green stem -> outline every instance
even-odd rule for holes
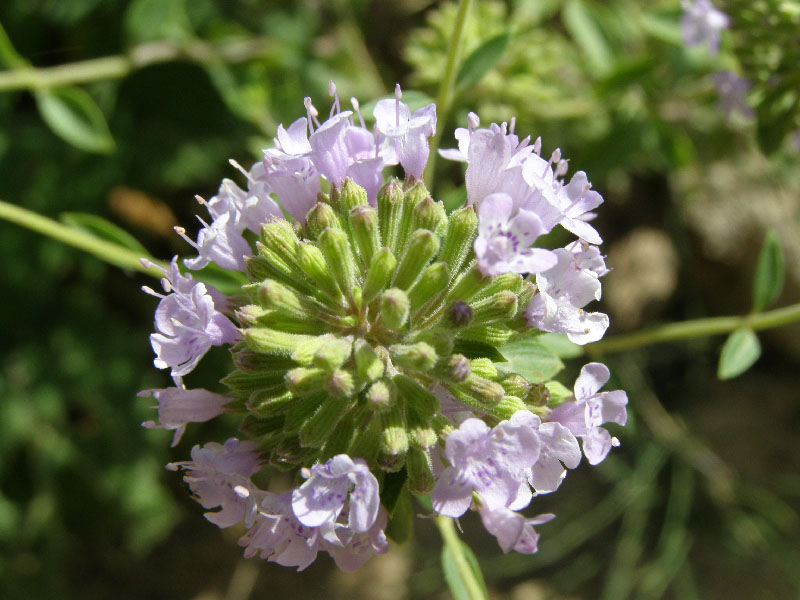
[[[774,328],[800,321],[800,303],[789,306],[760,313],[743,316],[716,317],[668,324],[629,334],[618,335],[587,345],[584,350],[589,357],[629,350],[664,342],[725,334],[744,327],[756,330]]]
[[[467,557],[463,551],[463,545],[456,531],[453,519],[440,515],[436,517],[436,524],[442,537],[444,544],[449,550],[459,573],[460,578],[463,583],[468,596],[472,600],[484,600],[485,596],[483,592],[482,587],[475,577],[468,561]]]
[[[453,32],[449,46],[444,75],[441,84],[437,101],[437,131],[430,143],[430,153],[424,179],[429,189],[433,189],[432,185],[439,144],[443,128],[448,118],[453,98],[462,45],[464,29],[473,0],[460,0]]]
[[[274,44],[268,40],[256,38],[247,40],[217,44],[196,40],[180,45],[165,41],[146,43],[133,47],[125,54],[93,59],[51,67],[37,68],[29,66],[24,62],[15,61],[14,70],[0,71],[0,91],[25,90],[35,91],[59,86],[85,83],[102,80],[122,78],[135,70],[153,64],[183,59],[204,64],[212,60],[220,60],[227,63],[239,63],[268,53],[274,48]],[[7,55],[14,51],[0,29],[0,50],[5,49]]]
[[[0,200],[0,219],[11,222],[87,252],[106,262],[122,268],[141,272],[156,277],[162,277],[163,273],[155,267],[148,268],[141,264],[139,254],[75,228],[69,227],[58,222],[21,207],[10,204]],[[146,256],[152,263],[167,267],[162,262]]]

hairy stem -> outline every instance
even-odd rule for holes
[[[761,313],[739,316],[717,317],[665,324],[634,333],[618,335],[585,346],[585,353],[591,357],[634,349],[659,343],[708,336],[726,334],[740,328],[747,328],[758,330],[774,328],[800,321],[800,303]]]
[[[468,561],[467,557],[463,551],[463,545],[457,534],[455,527],[454,520],[448,517],[440,515],[436,517],[436,524],[442,537],[444,545],[448,548],[459,573],[460,578],[463,583],[469,599],[472,600],[484,600],[485,598],[481,585],[476,579]]]
[[[454,93],[462,45],[464,30],[473,0],[460,0],[452,36],[449,45],[445,69],[441,82],[437,103],[437,130],[430,142],[430,154],[425,172],[425,182],[429,189],[433,189],[432,185],[441,133],[449,115]]]
[[[66,244],[85,251],[106,262],[122,268],[137,271],[159,278],[164,275],[160,270],[154,267],[148,268],[141,264],[139,254],[80,230],[70,227],[21,207],[0,201],[0,219],[8,221],[37,232]],[[165,266],[160,261],[147,257],[151,262]]]
[[[0,71],[0,91],[23,90],[36,91],[64,85],[79,84],[102,80],[122,78],[136,70],[152,64],[182,59],[200,63],[218,60],[229,63],[239,63],[268,53],[274,48],[274,44],[268,40],[260,38],[217,44],[196,40],[183,44],[161,41],[137,45],[124,54],[93,59],[45,68],[35,68],[17,60],[13,70]],[[10,45],[7,38],[0,37],[0,42],[6,41]]]

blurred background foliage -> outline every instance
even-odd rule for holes
[[[475,2],[466,29],[463,69],[441,146],[456,145],[449,133],[474,109],[485,124],[516,116],[517,132],[542,136],[546,154],[558,146],[607,199],[598,219],[611,267],[601,308],[613,318],[609,336],[663,322],[749,311],[755,262],[768,229],[785,256],[786,284],[777,305],[797,302],[800,273],[800,169],[791,136],[797,124],[798,62],[791,63],[792,44],[771,43],[738,1],[728,3],[737,32],[726,32],[719,57],[681,45],[678,0],[488,0]],[[0,11],[0,199],[137,247],[114,226],[131,233],[153,256],[166,258],[189,250],[171,230],[178,223],[194,228],[195,194],[212,197],[223,176],[233,177],[229,157],[249,166],[269,143],[276,126],[301,116],[304,95],[325,110],[328,80],[335,80],[342,96],[369,100],[385,94],[399,81],[421,101],[437,95],[456,8],[453,2],[369,0],[230,0],[3,0]],[[155,301],[137,290],[153,282],[7,223],[0,223],[3,343],[0,353],[0,598],[255,598],[259,597],[434,598],[443,594],[438,541],[432,523],[418,519],[416,539],[346,576],[321,559],[303,574],[257,561],[242,561],[233,536],[210,525],[163,464],[185,458],[193,444],[231,435],[222,422],[194,426],[177,449],[169,449],[170,434],[138,426],[154,415],[136,391],[168,385],[167,376],[153,369],[148,341]],[[559,519],[541,528],[540,554],[504,556],[474,518],[464,519],[465,535],[479,558],[494,598],[796,598],[800,592],[800,406],[797,393],[798,327],[761,334],[762,357],[747,374],[721,383],[715,377],[720,337],[661,345],[603,358],[631,399],[632,422],[617,434],[624,443],[601,467],[572,472],[557,497],[537,500],[537,512],[555,511]],[[752,70],[767,83],[770,70],[780,70],[779,100],[755,90],[756,120],[723,117],[709,73],[723,69]],[[437,162],[437,197],[459,203],[460,166]],[[213,389],[228,357],[213,352],[188,383]],[[791,41],[794,2],[781,2],[781,34]],[[580,359],[570,360],[563,382],[577,374]],[[761,45],[756,57],[738,51],[755,40]],[[765,144],[765,120],[773,126]]]

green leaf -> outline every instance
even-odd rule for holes
[[[588,63],[588,67],[594,75],[601,75],[608,72],[612,64],[612,55],[601,29],[593,16],[582,0],[568,0],[562,12],[562,19],[565,27],[572,38],[581,49]]]
[[[1,23],[0,24],[0,63],[11,69],[24,68],[28,66],[27,61],[17,52]]]
[[[512,36],[510,32],[505,32],[489,39],[473,51],[464,61],[457,75],[456,82],[456,92],[459,93],[469,89],[473,86],[500,61],[508,46]]]
[[[441,560],[444,576],[450,590],[455,600],[476,600],[470,595],[468,586],[462,579],[459,570],[449,546],[445,545],[442,550]],[[483,598],[489,599],[482,573],[477,560],[471,549],[462,540],[457,540],[466,559],[475,580],[479,585],[483,594]]]
[[[733,378],[743,373],[753,365],[760,356],[761,350],[758,338],[754,331],[748,328],[740,328],[731,333],[723,345],[718,366],[718,378],[722,380]]]
[[[550,333],[544,333],[535,339],[539,342],[553,354],[560,358],[576,358],[584,355],[584,347],[574,343],[569,340],[566,334]]]
[[[759,313],[777,300],[783,288],[785,271],[782,250],[775,230],[769,230],[766,236],[760,252],[753,283],[753,311]]]
[[[115,147],[114,142],[102,111],[89,94],[79,88],[69,87],[62,87],[36,93],[36,101],[42,117],[53,132],[68,143],[86,152],[99,153],[111,153]]]
[[[457,339],[454,344],[454,352],[462,354],[468,358],[472,359],[477,358],[488,358],[494,362],[502,362],[507,359],[492,345],[485,343],[471,340]]]
[[[136,238],[126,231],[115,224],[102,217],[93,214],[68,212],[60,214],[60,220],[67,225],[76,228],[123,247],[139,253],[143,257],[149,256],[149,252],[146,249]]]
[[[409,540],[413,532],[414,513],[411,499],[411,495],[406,485],[402,488],[403,492],[398,498],[386,529],[386,535],[398,544],[402,544]]]
[[[769,92],[761,101],[756,108],[757,124],[757,139],[762,152],[770,154],[780,149],[786,135],[795,128],[794,124],[794,117],[800,105],[800,98],[794,89],[789,88],[784,84]]]
[[[564,366],[563,361],[536,338],[506,343],[498,349],[508,362],[497,364],[497,368],[505,372],[519,374],[533,383],[541,383],[552,379]]]

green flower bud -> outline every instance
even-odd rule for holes
[[[399,407],[395,404],[391,409],[380,414],[382,432],[381,432],[379,461],[383,469],[391,471],[401,469],[404,456],[408,450],[409,444],[405,425]]]
[[[380,419],[376,418],[370,420],[367,427],[355,428],[354,432],[355,434],[346,453],[351,456],[364,458],[368,464],[373,464],[377,457],[380,449],[382,434]]]
[[[537,288],[531,281],[524,281],[522,288],[518,296],[518,300],[519,314],[524,313],[536,292]]]
[[[302,425],[299,431],[300,446],[318,448],[322,447],[338,423],[350,408],[351,399],[345,396],[329,398],[323,402],[316,412]]]
[[[450,275],[446,264],[442,262],[436,262],[427,267],[408,292],[409,301],[412,315],[418,312],[435,295],[444,290],[449,280]]]
[[[388,329],[397,330],[404,326],[408,320],[409,312],[409,301],[405,292],[397,288],[390,288],[381,294],[381,299],[380,312],[383,323]]]
[[[389,347],[389,350],[392,360],[398,367],[414,371],[426,372],[432,369],[435,365],[438,357],[434,349],[429,343],[422,342],[411,344],[395,344]]]
[[[350,212],[349,219],[353,237],[364,265],[369,265],[374,255],[378,250],[380,246],[380,234],[378,224],[378,215],[377,211],[373,206],[366,205],[356,207]]]
[[[460,300],[457,300],[450,305],[448,315],[450,324],[456,328],[465,327],[471,324],[473,319],[473,311],[469,304]]]
[[[472,372],[481,377],[489,379],[496,379],[499,375],[499,373],[493,362],[487,358],[480,358],[471,360],[471,368]]]
[[[394,252],[397,250],[397,240],[402,220],[404,203],[404,196],[401,184],[396,178],[391,178],[381,189],[378,194],[377,198],[379,221],[381,225],[382,241],[383,245],[387,247]]]
[[[529,410],[529,408],[520,398],[512,396],[505,396],[492,410],[493,414],[503,419],[508,419],[519,410]]]
[[[339,287],[348,297],[352,297],[352,291],[356,284],[356,267],[347,235],[344,231],[328,227],[318,237],[318,243],[330,270]]]
[[[333,208],[328,203],[319,202],[308,212],[305,227],[307,233],[307,237],[311,240],[317,240],[320,234],[327,228],[341,228],[339,220]]]
[[[471,406],[481,409],[491,408],[498,404],[503,397],[505,393],[502,387],[497,383],[479,376],[473,373],[468,376],[464,382],[457,384],[450,384],[447,388],[457,399]]]
[[[524,281],[521,275],[514,273],[505,273],[494,277],[475,295],[475,300],[486,298],[491,296],[499,292],[507,291],[512,293],[517,296],[522,292]]]
[[[267,276],[255,279],[259,281],[269,276],[270,277],[291,286],[305,294],[312,294],[316,291],[305,278],[297,267],[295,262],[289,264],[285,261],[277,254],[257,240],[256,247],[260,259],[258,263],[259,269],[267,272]]]
[[[236,367],[245,373],[252,374],[259,374],[267,372],[272,372],[277,373],[283,376],[287,370],[296,366],[295,362],[290,357],[262,354],[248,349],[245,344],[240,342],[231,349]]]
[[[425,422],[431,418],[440,410],[440,404],[438,398],[409,376],[400,374],[395,376],[392,380],[400,394],[404,398],[407,409],[413,411],[414,415],[418,415]]]
[[[545,384],[541,383],[531,384],[527,394],[522,396],[524,401],[534,406],[545,406],[549,404],[552,395],[551,392]]]
[[[469,360],[463,354],[454,354],[447,359],[446,365],[443,374],[448,380],[457,383],[463,382],[471,373],[471,365]]]
[[[320,249],[308,242],[301,242],[298,247],[297,259],[301,269],[319,288],[323,292],[334,301],[334,305],[339,305],[342,293],[332,274],[328,267],[324,256]]]
[[[291,405],[286,413],[285,420],[283,427],[286,433],[296,433],[328,398],[328,394],[324,391],[297,399]]]
[[[410,288],[427,264],[438,252],[440,243],[438,237],[430,231],[420,228],[412,233],[402,259],[396,271],[393,284],[397,287],[404,290]]]
[[[334,338],[327,340],[319,346],[312,359],[312,364],[316,367],[331,371],[339,368],[350,358],[352,347],[352,340],[348,338]]]
[[[447,219],[445,210],[441,202],[435,202],[430,196],[426,196],[415,205],[412,212],[411,225],[410,223],[411,230],[426,229],[436,233],[442,232]]]
[[[405,464],[408,477],[409,490],[413,493],[418,494],[427,494],[431,492],[435,485],[435,480],[430,457],[427,451],[416,447],[411,447],[406,456],[406,462]]]
[[[340,188],[332,188],[331,193],[331,205],[341,214],[348,215],[355,207],[368,204],[366,189],[355,183],[350,177],[346,177]]]
[[[320,463],[339,454],[347,453],[358,433],[355,426],[352,412],[347,412],[339,421],[333,431],[325,442],[320,455]]]
[[[461,340],[468,340],[490,345],[496,348],[506,343],[517,332],[502,325],[480,325],[476,326],[471,326],[464,329],[459,332],[459,336]]]
[[[259,392],[254,392],[250,397],[246,403],[247,410],[253,415],[260,418],[268,418],[285,413],[295,400],[291,392],[285,391],[281,394],[272,395]]]
[[[370,407],[380,411],[388,409],[392,403],[392,393],[390,388],[385,381],[381,380],[374,383],[366,392],[366,399]]]
[[[354,351],[357,372],[359,377],[365,381],[375,381],[383,376],[385,368],[384,363],[370,344],[363,340],[357,340],[354,345],[355,353]]]
[[[298,367],[287,372],[285,379],[286,385],[291,392],[297,396],[301,397],[311,395],[324,389],[329,374],[324,369],[314,368]]]
[[[284,388],[283,383],[283,373],[276,371],[268,371],[257,373],[249,373],[238,370],[234,370],[220,381],[236,395],[249,395],[255,391],[260,390],[274,390],[278,391]]]
[[[265,247],[274,253],[284,261],[287,265],[294,266],[296,253],[299,240],[295,231],[290,222],[283,219],[272,217],[266,224],[262,225],[260,235],[260,240]]]
[[[453,212],[449,217],[446,233],[439,260],[448,264],[452,278],[459,272],[464,262],[472,251],[473,243],[478,231],[478,219],[474,209],[470,207],[465,207]]]
[[[530,382],[519,374],[513,373],[504,377],[500,382],[504,389],[506,394],[512,396],[516,396],[520,398],[525,398],[532,386]]]
[[[330,374],[325,382],[325,388],[332,397],[344,397],[351,396],[356,390],[356,383],[351,373],[344,370],[335,370]]]
[[[298,345],[313,339],[312,336],[295,334],[285,332],[261,327],[254,327],[243,330],[243,337],[244,341],[251,350],[261,353],[289,356]]]
[[[482,274],[476,263],[472,267],[456,280],[454,285],[448,293],[446,297],[448,301],[456,301],[469,302],[473,297],[487,282],[490,279]]]
[[[364,284],[362,293],[363,301],[367,303],[371,302],[390,281],[395,270],[396,264],[396,260],[391,251],[387,247],[382,247],[374,254],[370,264]]]

